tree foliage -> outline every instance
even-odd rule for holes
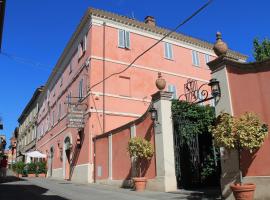
[[[134,160],[136,164],[136,170],[137,176],[141,177],[142,173],[143,163],[143,161],[148,160],[150,160],[154,153],[154,149],[152,144],[148,141],[143,138],[139,137],[133,137],[135,138],[131,138],[128,143],[128,149],[127,149],[130,155]]]
[[[209,129],[212,133],[214,138],[215,143],[217,146],[224,147],[230,149],[235,149],[239,150],[243,149],[248,150],[251,152],[259,148],[263,143],[268,131],[267,125],[262,123],[259,118],[256,114],[247,112],[239,117],[233,117],[227,113],[221,113],[218,117],[214,126],[210,126]]]
[[[256,61],[262,61],[270,58],[270,40],[266,38],[261,42],[260,42],[258,38],[255,38],[253,42],[253,55]]]

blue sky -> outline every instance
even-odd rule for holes
[[[46,82],[51,70],[56,62],[80,20],[88,7],[93,7],[106,10],[135,18],[142,21],[146,15],[150,15],[154,16],[159,26],[168,28],[172,28],[206,2],[202,0],[167,0],[165,1],[149,0],[39,0],[7,0],[6,14],[4,24],[3,43],[2,47],[3,51],[24,59],[11,59],[0,54],[0,115],[3,119],[4,125],[4,130],[0,130],[0,134],[5,134],[9,137],[16,126],[18,117],[31,97],[35,89]],[[237,0],[215,0],[209,7],[178,31],[188,35],[211,42],[215,42],[215,33],[220,30],[223,34],[223,38],[231,49],[238,51],[249,56],[249,61],[253,60],[252,55],[252,42],[255,37],[263,38],[270,37],[270,1],[266,0]],[[41,63],[43,65],[33,65],[24,60],[25,59]]]

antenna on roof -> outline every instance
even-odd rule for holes
[[[132,19],[135,19],[134,11],[132,11],[132,15],[131,13],[132,16]]]

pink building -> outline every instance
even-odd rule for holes
[[[167,81],[167,90],[173,92],[176,99],[183,91],[183,86],[187,79],[191,78],[197,80],[201,83],[206,83],[211,79],[210,71],[205,64],[216,57],[212,49],[212,44],[178,33],[174,33],[148,52],[126,71],[115,75],[103,82],[104,78],[125,69],[136,57],[163,36],[169,30],[157,27],[153,17],[146,17],[144,23],[126,17],[95,9],[88,9],[63,52],[45,85],[44,90],[39,99],[39,107],[37,137],[37,149],[48,155],[48,175],[59,179],[70,179],[80,182],[93,182],[95,169],[94,160],[93,138],[139,118],[148,108],[151,101],[151,95],[156,92],[155,81],[159,71]],[[80,106],[77,116],[84,112],[83,124],[80,118],[72,120],[82,124],[84,129],[72,128],[70,123],[72,117],[68,110],[72,110],[77,102]],[[247,58],[237,52],[229,51],[229,55],[241,62]]]

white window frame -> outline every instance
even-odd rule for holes
[[[80,101],[83,97],[83,79],[81,79],[79,83],[79,87],[78,90],[79,94],[78,95]]]
[[[164,56],[166,59],[173,60],[173,47],[171,43],[164,42]]]
[[[177,89],[175,85],[171,84],[168,85],[168,90],[169,92],[173,92],[172,100],[173,99],[177,99]]]
[[[130,49],[130,32],[122,29],[118,29],[118,47],[123,48]]]
[[[60,121],[61,117],[61,103],[59,101],[58,108],[58,121]]]
[[[199,52],[194,50],[192,50],[192,65],[193,65],[197,67],[201,66],[200,65],[199,56]]]

